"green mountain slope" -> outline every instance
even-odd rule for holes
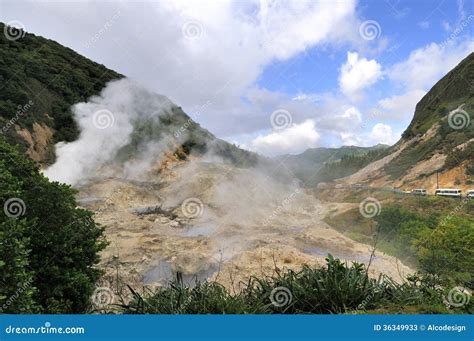
[[[54,41],[27,33],[24,37],[15,41],[8,40],[4,34],[0,35],[0,128],[0,132],[5,135],[10,143],[19,144],[24,152],[29,148],[34,149],[37,141],[28,141],[18,133],[20,129],[26,129],[34,135],[34,123],[38,133],[39,125],[50,128],[53,135],[51,140],[45,147],[51,147],[53,142],[64,141],[71,141],[77,138],[79,132],[73,119],[70,107],[75,103],[84,101],[91,96],[98,94],[108,81],[124,77],[119,74],[78,54]],[[53,158],[52,149],[48,149],[36,157],[36,161],[50,162]],[[0,23],[0,31],[4,31],[4,24]]]
[[[424,133],[434,124],[447,117],[449,111],[466,102],[465,110],[472,113],[472,107],[474,96],[474,51],[463,60],[452,70],[434,85],[431,89],[420,101],[416,106],[416,108],[413,119],[403,135],[405,139]]]
[[[471,53],[452,70],[434,85],[430,91],[417,104],[413,119],[400,140],[383,155],[381,159],[369,165],[343,181],[351,183],[365,182],[377,187],[395,187],[404,189],[417,188],[425,188],[433,192],[436,186],[445,187],[456,187],[465,190],[471,189],[474,181],[474,53]]]
[[[54,41],[25,32],[24,37],[15,41],[7,40],[4,34],[0,35],[0,132],[10,144],[18,145],[31,158],[41,164],[50,164],[55,160],[54,143],[61,141],[74,141],[80,135],[70,108],[73,104],[86,101],[91,96],[98,95],[108,82],[124,76],[86,58]],[[180,107],[175,106],[168,115],[160,117],[160,129],[146,129],[147,122],[137,123],[128,151],[132,151],[144,140],[157,138],[164,133],[172,134],[185,124],[187,140],[182,142],[180,157],[184,157],[191,152],[204,153],[211,144],[216,153],[236,164],[246,166],[257,162],[256,154],[245,151],[216,138],[189,118]],[[0,32],[4,31],[4,24],[0,22]]]
[[[352,174],[375,159],[379,158],[389,147],[388,145],[379,144],[371,147],[343,146],[339,148],[311,148],[300,154],[296,155],[284,155],[274,159],[280,162],[301,180],[305,186],[313,186],[320,182],[326,182]]]
[[[452,70],[432,87],[430,91],[417,104],[413,119],[409,126],[403,134],[402,139],[397,145],[412,141],[409,145],[401,151],[399,155],[386,165],[385,170],[393,180],[404,175],[419,162],[428,160],[437,154],[445,155],[446,159],[439,170],[447,171],[458,166],[465,166],[467,170],[474,167],[473,161],[474,147],[474,123],[474,53],[471,53]]]

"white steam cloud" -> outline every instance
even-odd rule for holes
[[[52,180],[75,185],[82,181],[95,176],[100,167],[113,161],[120,150],[131,142],[132,133],[134,129],[134,122],[148,120],[152,123],[158,125],[160,116],[171,110],[173,103],[167,98],[145,90],[128,79],[123,79],[110,82],[102,91],[100,96],[91,97],[87,102],[75,104],[72,108],[73,114],[81,132],[78,140],[70,143],[59,142],[56,146],[57,161],[43,173]],[[167,139],[163,138],[158,142],[142,147],[139,155],[134,155],[135,159],[126,163],[124,169],[125,175],[135,173],[139,170],[149,168],[152,160],[162,151]]]

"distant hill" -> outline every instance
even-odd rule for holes
[[[409,189],[415,187],[422,187],[433,191],[437,184],[436,173],[438,173],[439,187],[459,187],[463,189],[474,188],[474,56],[472,52],[452,70],[433,86],[431,90],[417,104],[413,119],[400,140],[388,152],[386,156],[368,165],[343,181],[350,183],[366,182],[376,186],[386,186]]]
[[[0,132],[10,144],[17,145],[32,159],[43,165],[49,165],[55,161],[54,144],[61,141],[73,141],[77,139],[79,131],[70,108],[74,103],[85,102],[93,95],[99,95],[109,81],[123,78],[124,76],[86,58],[54,41],[25,32],[23,38],[13,41],[7,39],[4,34],[0,35],[0,83],[2,87],[0,94]],[[165,132],[173,134],[176,129],[186,124],[187,140],[182,142],[179,154],[181,158],[193,152],[204,153],[211,144],[214,152],[237,165],[245,166],[257,163],[257,155],[244,150],[217,138],[190,118],[179,106],[174,106],[169,114],[160,118],[160,133]],[[131,149],[140,144],[140,139],[152,139],[157,136],[149,135],[146,122],[138,123],[132,137]],[[4,32],[4,24],[0,22],[0,31]]]
[[[380,144],[371,147],[344,146],[337,148],[311,148],[300,154],[296,155],[285,155],[274,158],[281,163],[301,180],[304,185],[310,187],[315,185],[320,182],[325,182],[350,175],[354,173],[375,159],[379,158],[390,147],[387,145]]]

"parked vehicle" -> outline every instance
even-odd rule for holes
[[[426,189],[413,189],[411,192],[411,194],[416,195],[426,196],[427,194],[427,193]]]
[[[466,193],[466,197],[472,199],[474,199],[474,190],[468,190]]]
[[[448,188],[446,189],[436,189],[435,194],[435,195],[439,196],[456,197],[460,198],[462,195],[462,193],[460,189],[456,189]]]

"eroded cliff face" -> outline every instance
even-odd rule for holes
[[[44,124],[35,122],[33,126],[31,131],[25,128],[21,128],[18,126],[15,127],[17,134],[21,136],[24,140],[28,146],[26,153],[31,159],[43,165],[50,163],[54,158],[54,153],[53,136],[54,132],[51,128]]]

